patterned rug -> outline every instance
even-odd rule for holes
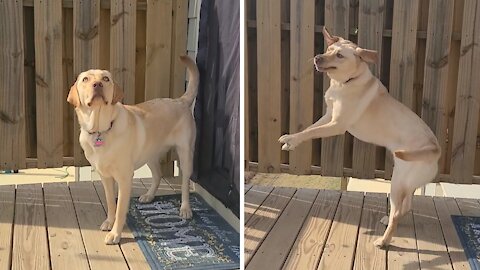
[[[138,203],[138,198],[132,198],[128,215],[127,222],[152,269],[238,269],[240,259],[239,234],[214,210],[197,194],[193,193],[189,196],[194,218],[190,220],[181,219],[178,215],[181,199],[181,194],[158,196],[149,204]]]
[[[465,253],[469,262],[471,269],[480,270],[480,217],[460,216],[452,215],[452,219],[463,247]]]

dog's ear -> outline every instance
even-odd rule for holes
[[[67,97],[67,102],[68,102],[75,107],[79,107],[80,105],[80,100],[78,94],[78,90],[75,82],[71,87],[69,93]]]
[[[376,63],[378,60],[378,52],[374,50],[363,49],[359,47],[358,46],[355,50],[355,55],[359,56],[362,60],[368,63]]]
[[[324,26],[322,30],[323,35],[325,40],[326,41],[328,46],[332,45],[333,44],[338,41],[339,41],[339,37],[337,36],[332,36],[328,31],[326,27]]]
[[[121,101],[123,99],[124,95],[124,94],[121,88],[115,83],[114,84],[114,88],[112,101],[112,105],[116,104],[116,103]]]

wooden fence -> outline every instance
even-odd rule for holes
[[[299,132],[318,119],[326,111],[322,96],[330,83],[326,77],[313,71],[312,56],[325,50],[321,30],[324,24],[334,34],[350,39],[365,48],[378,50],[382,58],[372,70],[389,89],[390,94],[408,106],[424,119],[438,137],[442,148],[438,181],[461,183],[480,183],[479,107],[480,89],[480,2],[473,0],[438,0],[432,1],[406,0],[247,0],[246,5],[246,83],[248,87],[245,93],[245,165],[247,169],[265,172],[287,172],[297,174],[319,174],[331,176],[351,176],[361,178],[392,178],[392,156],[382,148],[359,141],[348,134],[340,136],[304,143],[292,152],[281,151],[281,146],[277,141],[281,134]]]
[[[112,72],[114,80],[122,87],[125,93],[124,104],[131,104],[158,97],[180,97],[185,89],[185,68],[178,60],[178,56],[186,53],[188,0],[137,1],[133,0],[95,0],[87,1],[65,0],[24,0],[20,1],[0,1],[0,169],[42,168],[69,165],[81,166],[88,165],[78,141],[79,126],[74,118],[73,108],[65,101],[68,91],[79,73],[90,68],[108,69]],[[172,162],[166,162],[166,169],[173,171]]]

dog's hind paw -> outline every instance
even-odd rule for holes
[[[389,216],[385,215],[387,216],[384,216],[382,219],[381,217],[380,223],[382,223],[382,224],[387,226],[389,222]]]
[[[144,203],[149,203],[154,199],[154,195],[146,194],[142,195],[139,198],[139,202]]]
[[[114,222],[115,221],[110,221],[107,219],[101,224],[100,229],[103,231],[108,231],[112,229]]]
[[[388,240],[387,242],[382,236],[381,238],[379,238],[373,242],[374,246],[376,246],[378,248],[387,247],[389,244]]]
[[[179,216],[184,219],[191,219],[192,217],[192,211],[190,207],[191,206],[181,206],[179,213]]]
[[[119,243],[121,238],[121,234],[115,233],[117,232],[110,231],[106,236],[104,242],[105,240],[105,244],[110,245],[117,244]]]

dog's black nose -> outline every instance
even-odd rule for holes
[[[94,89],[100,88],[104,87],[103,86],[102,82],[95,82],[93,85]]]

